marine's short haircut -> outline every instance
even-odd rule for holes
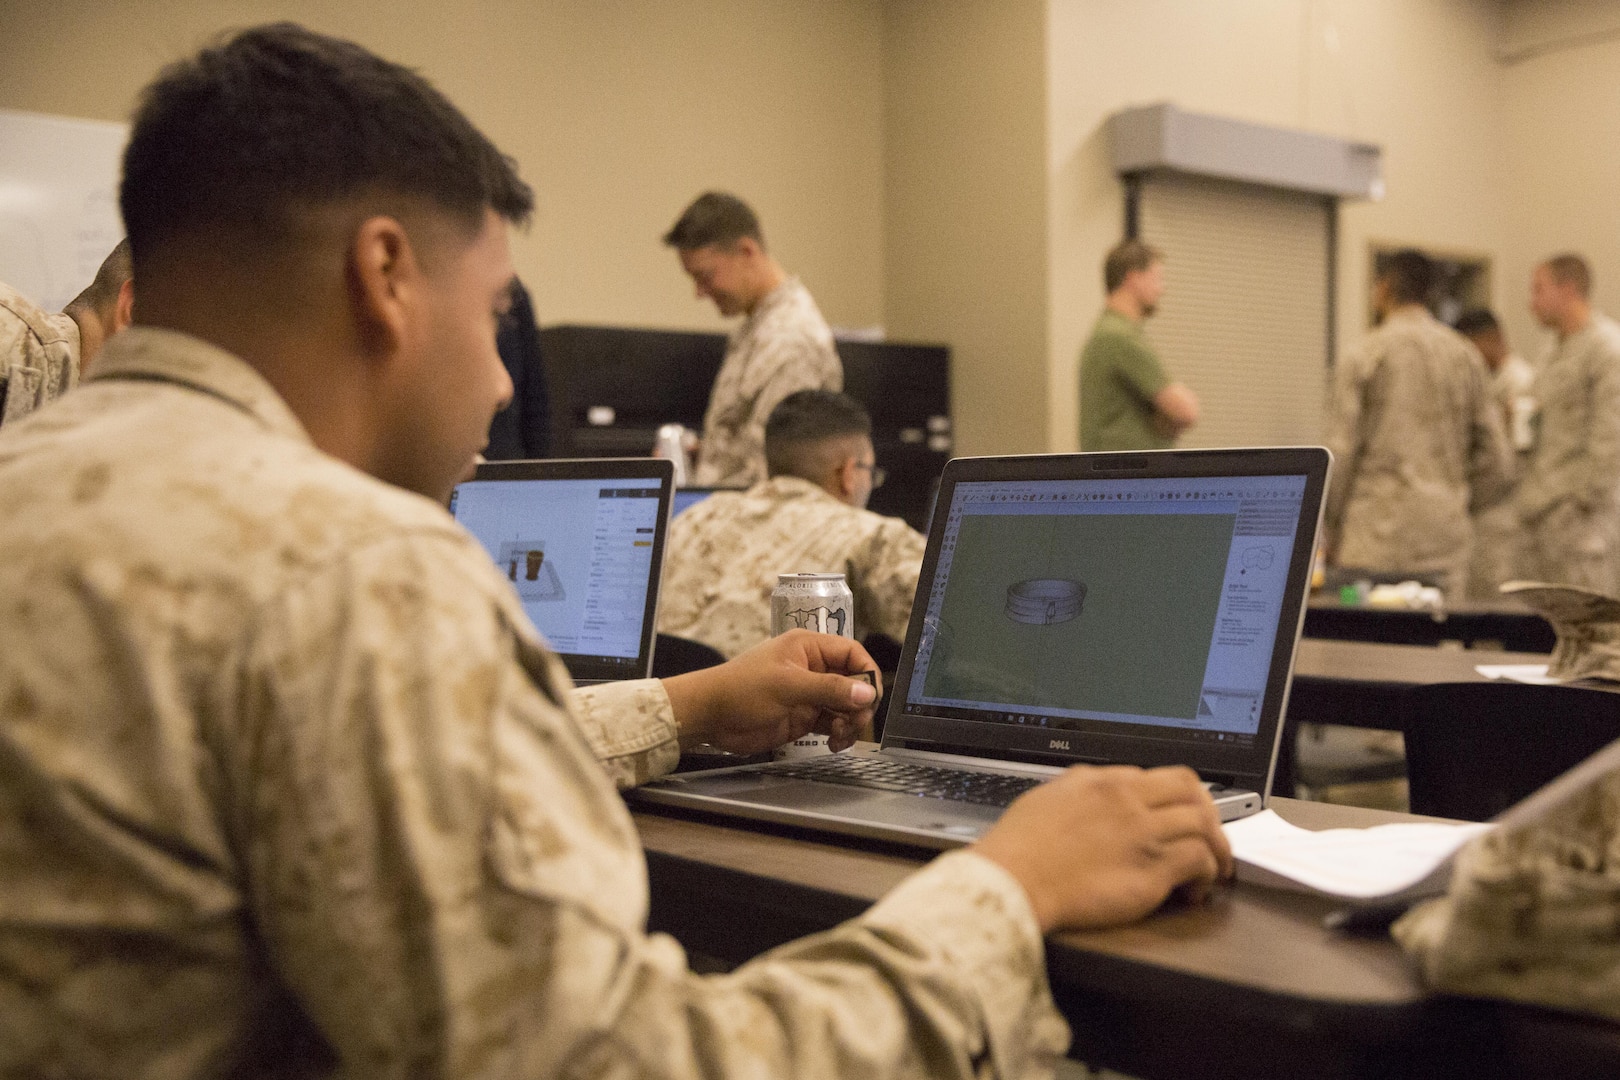
[[[1475,308],[1464,311],[1456,320],[1455,329],[1465,336],[1472,337],[1500,329],[1499,321],[1489,309]]]
[[[1590,297],[1592,284],[1592,274],[1590,266],[1586,259],[1575,253],[1561,253],[1546,260],[1542,265],[1546,268],[1553,279],[1561,284],[1572,287],[1583,297]]]
[[[828,452],[830,442],[851,437],[870,437],[872,429],[870,416],[862,405],[845,394],[822,390],[801,390],[786,397],[772,410],[765,427],[765,451],[769,476],[791,475],[819,482],[825,470],[838,464]]]
[[[124,158],[120,204],[138,267],[145,253],[175,238],[209,233],[275,243],[301,211],[358,197],[402,198],[440,208],[475,232],[489,209],[515,225],[527,221],[534,195],[509,160],[422,76],[354,44],[285,22],[247,29],[165,69],[143,93]]]
[[[1113,293],[1123,284],[1130,273],[1147,270],[1156,262],[1162,261],[1163,256],[1160,251],[1137,239],[1125,239],[1118,244],[1106,255],[1103,270],[1106,293]]]
[[[92,282],[68,304],[65,310],[82,307],[93,311],[104,320],[110,320],[118,301],[122,287],[132,276],[132,267],[130,242],[126,236],[103,260]]]
[[[745,237],[753,239],[764,250],[765,243],[759,220],[752,209],[740,199],[728,193],[712,191],[701,195],[688,206],[674,225],[662,238],[663,243],[680,251],[689,251],[713,245],[728,247]]]
[[[1438,272],[1434,262],[1418,250],[1409,248],[1397,251],[1389,257],[1384,266],[1381,276],[1388,284],[1392,299],[1399,304],[1429,304],[1438,278]]]

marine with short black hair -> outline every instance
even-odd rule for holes
[[[1463,596],[1473,544],[1470,513],[1505,498],[1514,468],[1503,422],[1488,388],[1484,363],[1475,347],[1432,315],[1427,305],[1437,281],[1433,261],[1414,249],[1395,252],[1375,280],[1373,298],[1381,324],[1342,357],[1336,368],[1325,441],[1336,457],[1326,508],[1325,545],[1332,564],[1382,574],[1432,576],[1450,598]]]
[[[936,859],[858,918],[713,979],[694,975],[674,940],[648,932],[647,861],[616,789],[670,770],[683,744],[759,753],[814,730],[842,750],[871,719],[878,689],[853,675],[875,667],[857,642],[796,630],[709,671],[574,690],[501,571],[443,507],[512,389],[495,346],[513,275],[507,230],[530,213],[533,197],[511,163],[422,77],[353,45],[285,24],[244,31],[167,70],[143,95],[126,152],[121,199],[141,290],[136,325],[109,344],[88,383],[37,417],[0,432],[0,504],[29,510],[0,517],[0,1076],[91,1080],[325,1077],[484,1080],[570,1076],[1048,1077],[1067,1040],[1044,976],[1043,933],[1140,918],[1180,887],[1198,897],[1233,867],[1213,804],[1190,769],[1078,769],[1020,798],[975,846]]]
[[[800,389],[842,390],[843,372],[830,329],[804,284],[786,273],[768,251],[757,216],[744,201],[724,192],[707,192],[694,201],[662,239],[675,250],[699,297],[713,301],[722,316],[745,316],[740,326],[732,333],[706,411],[694,483],[701,486],[746,486],[765,478],[764,426],[773,409],[788,395]]]
[[[708,644],[730,658],[771,637],[770,594],[781,573],[842,573],[853,593],[855,634],[860,639],[875,631],[900,642],[905,638],[925,547],[925,538],[902,520],[865,510],[872,489],[881,485],[885,475],[875,459],[869,415],[859,403],[840,393],[806,390],[788,396],[773,410],[765,430],[765,449],[770,477],[744,492],[717,492],[679,515],[671,525],[659,618],[659,630]]]

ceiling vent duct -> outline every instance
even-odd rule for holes
[[[1120,111],[1110,118],[1109,129],[1114,169],[1122,176],[1169,172],[1229,180],[1330,197],[1380,199],[1383,195],[1380,146],[1317,134],[1184,111],[1167,102]]]

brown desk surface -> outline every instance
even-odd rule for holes
[[[1436,997],[1423,989],[1390,939],[1351,937],[1324,929],[1320,921],[1333,905],[1324,899],[1236,884],[1205,907],[1169,909],[1135,925],[1108,931],[1058,935],[1048,953],[1054,991],[1076,1030],[1076,1056],[1145,1077],[1196,1074],[1202,1077],[1443,1075],[1465,1060],[1473,1072],[1511,1062],[1511,1075],[1543,1075],[1537,1062],[1552,1061],[1568,1077],[1594,1062],[1620,1062],[1620,1027],[1520,1007]],[[905,848],[874,849],[784,830],[733,827],[710,820],[640,810],[635,816],[647,854],[652,884],[652,927],[673,933],[690,947],[735,961],[855,915],[914,870],[928,855]],[[1274,798],[1277,812],[1303,826],[1363,825],[1406,816]]]
[[[1301,638],[1296,655],[1294,679],[1356,683],[1381,684],[1400,689],[1438,682],[1480,681],[1484,679],[1475,669],[1478,664],[1546,664],[1549,657],[1545,654]]]
[[[1314,638],[1433,645],[1446,641],[1457,641],[1470,645],[1495,643],[1497,647],[1518,651],[1550,653],[1557,639],[1549,622],[1513,595],[1486,600],[1463,600],[1448,604],[1445,610],[1436,612],[1342,604],[1337,595],[1320,593],[1310,596],[1304,620],[1304,634]]]
[[[1378,727],[1398,727],[1400,698],[1410,687],[1435,683],[1486,681],[1475,669],[1477,664],[1547,664],[1546,654],[1303,638],[1299,643],[1286,717],[1287,725],[1312,722]],[[1286,760],[1278,764],[1283,776],[1291,778],[1291,765]]]

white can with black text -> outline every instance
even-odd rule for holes
[[[853,638],[853,595],[842,573],[796,573],[779,575],[778,582],[771,595],[771,627],[774,636],[794,629],[803,629]],[[774,756],[779,760],[823,755],[830,753],[825,735],[808,734],[777,749]]]

